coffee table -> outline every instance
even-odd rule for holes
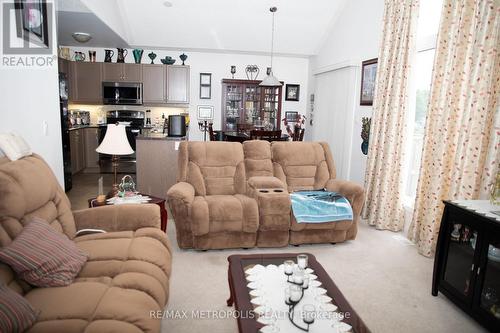
[[[279,265],[288,259],[296,261],[296,258],[299,253],[287,253],[285,254],[264,254],[242,255],[232,255],[228,257],[229,264],[228,271],[228,279],[230,292],[230,296],[227,302],[228,307],[234,305],[236,311],[240,314],[237,319],[238,321],[238,328],[240,333],[256,333],[264,326],[257,322],[255,317],[247,315],[253,312],[254,307],[251,302],[250,290],[247,286],[247,281],[245,275],[245,269],[249,266],[259,264],[265,266],[271,264]],[[327,290],[327,295],[333,299],[333,303],[338,305],[338,312],[349,313],[349,318],[346,317],[343,321],[351,326],[354,333],[369,333],[370,331],[353,309],[325,270],[312,254],[306,253],[309,257],[307,266],[314,270],[314,273],[322,284],[322,287]]]

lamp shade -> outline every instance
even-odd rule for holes
[[[266,86],[273,87],[282,86],[282,83],[271,73],[264,78],[259,85],[262,86]]]
[[[128,155],[134,153],[134,151],[130,145],[127,137],[125,125],[113,124],[108,124],[104,139],[103,140],[96,150],[96,152],[104,154],[115,155]]]

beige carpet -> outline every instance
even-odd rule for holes
[[[487,332],[462,311],[440,294],[437,298],[431,295],[431,286],[433,261],[418,254],[414,246],[406,242],[401,234],[384,231],[378,231],[364,224],[360,226],[356,240],[334,245],[307,245],[275,249],[217,250],[204,252],[191,250],[180,250],[175,239],[175,224],[169,219],[167,231],[173,247],[173,270],[170,288],[170,299],[166,309],[176,311],[180,314],[185,311],[190,315],[192,311],[231,310],[225,303],[229,295],[227,280],[227,256],[237,253],[310,252],[317,257],[351,304],[373,333],[410,332],[468,333]],[[237,332],[236,319],[192,319],[188,315],[188,319],[164,319],[162,323],[162,333],[196,333],[201,332],[216,333]],[[74,189],[68,193],[74,209],[86,208],[88,197],[95,196],[98,175],[76,175],[74,179]],[[105,178],[105,183],[110,184],[111,178],[108,174]]]
[[[175,240],[175,225],[170,219],[167,230],[174,249],[173,271],[170,289],[171,294],[167,309],[176,311],[217,310],[224,311],[230,309],[225,305],[229,294],[227,280],[227,257],[231,254],[269,253],[278,252],[308,252],[313,253],[330,275],[353,307],[373,332],[448,332],[459,333],[486,332],[471,318],[440,294],[436,297],[431,296],[431,286],[433,261],[418,254],[413,245],[399,239],[401,235],[387,231],[378,231],[364,224],[361,225],[356,240],[334,245],[306,245],[276,249],[218,250],[204,252],[191,250],[180,250]],[[226,333],[238,331],[235,319],[194,319],[163,319],[162,332],[188,333],[199,332]]]

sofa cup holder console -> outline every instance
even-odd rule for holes
[[[286,192],[282,189],[258,189],[258,192],[264,194],[279,193],[283,193]]]

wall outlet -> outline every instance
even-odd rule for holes
[[[43,134],[44,136],[48,136],[48,125],[47,121],[43,121],[42,124],[42,128]]]

